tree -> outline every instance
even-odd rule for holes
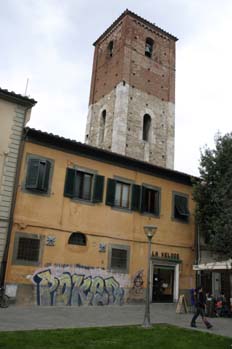
[[[196,222],[197,222],[200,234],[204,236],[206,242],[212,250],[224,255],[225,257],[232,258],[232,132],[222,136],[219,133],[215,138],[215,149],[210,150],[207,146],[201,154],[200,167],[200,179],[194,183],[193,196],[196,202]]]

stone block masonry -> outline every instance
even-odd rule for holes
[[[95,51],[91,86],[89,111],[86,129],[86,143],[106,149],[160,166],[174,168],[175,106],[175,43],[176,39],[164,31],[160,32],[153,24],[144,25],[144,20],[127,11],[100,37],[95,44]],[[149,130],[149,136],[144,140],[144,115],[149,115],[151,122]],[[146,42],[148,38],[153,42],[152,53],[150,57],[145,55]]]
[[[2,260],[5,246],[8,230],[8,228],[11,210],[12,197],[14,189],[15,178],[17,166],[19,149],[20,147],[22,131],[23,131],[25,112],[25,108],[19,106],[15,106],[13,115],[7,115],[8,118],[12,120],[13,119],[10,130],[8,145],[8,149],[5,149],[4,158],[1,177],[0,188],[0,263]]]

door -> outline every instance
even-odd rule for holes
[[[154,302],[173,302],[174,277],[174,267],[168,266],[154,266],[153,276],[153,280],[152,301]]]

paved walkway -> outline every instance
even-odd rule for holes
[[[0,308],[0,331],[30,330],[35,329],[75,328],[80,327],[116,326],[123,325],[139,325],[143,322],[144,312],[144,305],[124,305],[122,306],[91,306],[69,307],[40,307],[36,306],[30,307],[21,307],[11,306],[6,309]],[[190,328],[189,326],[192,314],[176,314],[174,304],[151,304],[151,323],[163,323],[170,324],[186,328]],[[214,327],[210,330],[206,330],[200,318],[197,323],[198,328],[193,331],[201,330],[221,335],[232,337],[232,318],[212,318],[210,320]]]

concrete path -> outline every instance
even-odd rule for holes
[[[139,325],[143,322],[144,312],[144,305],[124,305],[122,306],[91,306],[69,307],[40,307],[36,306],[30,307],[21,307],[11,306],[6,309],[0,308],[0,331],[30,330],[37,329],[73,328],[88,327],[110,326],[131,325]],[[158,323],[163,323],[170,324],[190,329],[189,325],[191,320],[192,314],[176,314],[174,304],[151,304],[151,321],[153,324]],[[197,325],[198,329],[191,329],[195,331],[201,330],[220,335],[232,337],[232,318],[213,318],[209,320],[213,325],[212,330],[206,330],[202,321],[198,318]]]

